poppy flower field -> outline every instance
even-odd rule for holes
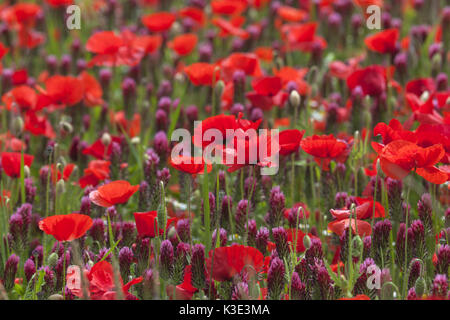
[[[450,8],[446,0],[49,0],[39,1],[5,0],[0,5],[0,300],[449,300],[450,224]]]

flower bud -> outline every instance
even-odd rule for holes
[[[58,254],[55,252],[54,252],[50,254],[47,259],[47,264],[51,267],[57,266],[56,265],[58,261]]]
[[[290,105],[294,108],[298,108],[300,104],[301,100],[300,96],[297,90],[292,90],[290,93],[289,97],[289,101]]]

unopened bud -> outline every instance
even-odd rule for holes
[[[141,141],[140,142],[140,137],[136,137],[138,136],[134,137],[131,139],[131,144],[135,145],[139,145]]]
[[[13,130],[15,134],[18,134],[22,132],[24,128],[24,122],[22,118],[20,117],[15,117],[13,121]]]
[[[57,182],[56,187],[56,192],[57,194],[61,194],[65,192],[65,181],[62,179],[61,179]]]
[[[303,244],[306,250],[310,248],[311,246],[311,240],[309,236],[307,235],[305,235],[303,239]]]
[[[416,294],[418,297],[422,297],[425,292],[426,287],[426,283],[424,278],[421,276],[419,276],[416,281],[415,284],[415,288]]]
[[[111,136],[110,135],[110,134],[105,132],[102,136],[101,139],[102,144],[106,146],[109,146],[112,140]]]
[[[25,165],[24,166],[24,178],[29,178],[31,175],[29,166]]]
[[[170,239],[176,236],[177,233],[175,227],[172,226],[169,230],[167,236],[168,234],[168,238]]]
[[[54,295],[50,295],[48,298],[48,300],[64,300],[63,296],[60,294],[52,294]]]
[[[214,88],[216,95],[220,97],[222,94],[224,90],[224,88],[225,86],[223,81],[221,80],[217,81],[217,82],[215,86],[215,90]]]
[[[296,90],[292,90],[289,96],[289,102],[292,107],[296,108],[300,105],[301,99],[299,94]]]
[[[430,96],[430,93],[428,91],[424,91],[420,97],[420,100],[424,102],[428,100]]]
[[[363,243],[360,237],[357,234],[352,240],[352,249],[353,247],[352,253],[353,257],[359,257],[363,249]]]
[[[60,129],[63,134],[69,134],[73,132],[73,127],[70,123],[66,121],[61,121],[59,125],[60,125]]]
[[[56,265],[58,261],[58,254],[55,252],[54,252],[50,254],[47,259],[47,264],[51,267],[57,266]]]

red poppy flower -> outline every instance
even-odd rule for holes
[[[286,66],[278,70],[276,69],[273,70],[273,74],[281,78],[283,86],[283,88],[286,88],[289,82],[293,81],[297,84],[299,95],[306,95],[310,92],[310,88],[304,78],[308,71],[308,69],[297,69],[290,67]]]
[[[21,159],[22,155],[18,152],[2,152],[1,157],[1,162],[3,171],[10,177],[15,178],[20,177]],[[23,154],[24,165],[30,167],[34,159],[34,156],[26,154]]]
[[[412,80],[407,83],[405,88],[407,93],[412,93],[419,97],[426,91],[431,94],[435,92],[436,89],[434,81],[432,78],[422,78],[418,79]]]
[[[117,180],[101,186],[96,190],[91,192],[89,195],[90,200],[94,203],[99,206],[106,207],[110,207],[117,204],[121,204],[127,202],[130,197],[139,189],[139,185],[133,186],[127,181]]]
[[[267,62],[271,62],[273,59],[273,49],[270,47],[259,47],[255,48],[254,52],[258,57],[259,59]]]
[[[241,29],[240,26],[243,22],[244,20],[240,17],[236,17],[229,21],[226,20],[222,18],[217,18],[217,17],[212,19],[212,24],[216,26],[221,29],[221,33],[218,35],[221,37],[225,37],[230,35],[240,37],[240,38],[245,40],[245,39],[249,38],[250,35],[248,31]]]
[[[73,2],[73,0],[45,0],[50,6],[55,7],[67,6],[72,4]]]
[[[290,22],[298,22],[306,18],[308,14],[308,13],[303,10],[294,8],[289,6],[280,6],[277,11],[278,16],[283,19]]]
[[[404,129],[401,123],[397,119],[393,119],[389,121],[389,125],[379,122],[374,128],[373,132],[374,136],[381,135],[383,144],[387,144],[394,140],[405,140],[413,142],[417,141],[416,140],[416,134],[410,131]]]
[[[142,17],[142,21],[143,25],[147,27],[150,31],[155,32],[160,32],[168,30],[176,20],[176,16],[174,14],[167,12],[155,12],[157,13],[150,14]]]
[[[383,66],[373,65],[365,68],[356,70],[347,78],[347,84],[348,88],[352,91],[358,86],[362,88],[364,95],[377,96],[386,91],[387,85],[387,81],[386,70]]]
[[[158,235],[163,235],[165,230],[158,227],[157,216],[157,211],[150,211],[148,212],[137,212],[133,213],[135,219],[137,231],[140,236],[154,238],[158,232]],[[168,218],[166,226],[166,231],[173,222],[177,220],[177,218]]]
[[[115,273],[111,264],[105,260],[95,263],[89,271],[85,270],[83,272],[89,284],[89,297],[93,300],[116,300],[116,287],[115,280],[116,278]],[[83,292],[81,286],[81,276],[80,272],[73,272],[67,274],[67,286],[76,297],[83,297]],[[131,286],[139,283],[142,281],[142,277],[135,278],[126,284],[124,286],[120,273],[118,276],[122,291],[123,294],[126,299],[137,299],[133,295],[128,292]]]
[[[200,63],[195,63],[188,66],[184,68],[184,71],[187,75],[190,80],[194,85],[198,85],[213,86],[220,78],[220,71],[215,64],[213,64],[198,62]]]
[[[243,71],[246,75],[251,76],[258,77],[262,76],[262,73],[258,57],[253,53],[233,53],[228,57],[224,59],[221,63],[223,75],[226,80],[232,80],[232,77],[235,71],[239,70]]]
[[[299,131],[301,130],[294,129],[290,130],[284,130],[279,133],[280,154],[285,156],[295,152],[298,151],[298,150],[300,146],[301,140],[305,132],[305,130]]]
[[[156,35],[152,35],[136,36],[135,40],[135,44],[137,48],[143,48],[145,53],[153,53],[157,51],[160,47],[162,43],[162,36],[158,34]]]
[[[123,111],[119,111],[115,113],[111,113],[111,123],[115,124],[120,133],[122,130],[131,138],[139,135],[141,128],[141,117],[139,113],[134,114],[133,119],[131,120],[127,120],[125,116],[125,112]]]
[[[102,87],[95,77],[91,75],[84,70],[78,77],[81,81],[83,83],[84,91],[83,101],[85,105],[90,107],[95,106],[102,105],[103,101],[102,97],[103,93]]]
[[[71,163],[68,163],[63,169],[62,174],[53,163],[50,167],[50,172],[51,176],[50,175],[50,179],[55,185],[61,178],[65,181],[67,181],[72,173],[74,168],[75,168],[75,164]],[[46,166],[42,167],[40,171],[41,173],[44,169],[48,169],[49,167],[47,164]]]
[[[0,42],[0,60],[9,52],[9,48],[7,48],[7,47],[3,45],[4,44]]]
[[[154,39],[144,36],[140,37],[128,30],[124,30],[118,35],[112,31],[103,31],[93,34],[88,40],[86,44],[86,49],[91,52],[97,54],[89,61],[88,66],[91,67],[95,65],[102,66],[117,66],[122,65],[133,66],[137,65],[148,51]],[[158,43],[153,44],[158,46]]]
[[[108,178],[110,170],[109,168],[111,163],[109,161],[99,160],[93,160],[89,162],[88,167],[84,171],[84,175],[79,180],[79,184],[81,188],[85,188],[86,186],[90,185],[94,187],[98,185],[102,181]]]
[[[92,227],[93,221],[89,216],[82,214],[74,213],[63,215],[56,215],[45,218],[39,222],[39,228],[47,234],[52,235],[56,240],[61,241],[71,241],[77,239],[81,237]]]
[[[186,7],[179,10],[178,13],[179,16],[185,18],[189,18],[192,20],[200,27],[204,26],[206,19],[205,14],[201,9],[194,7]]]
[[[196,34],[190,33],[186,33],[188,34],[183,34],[176,37],[170,42],[168,43],[168,47],[175,51],[178,55],[183,56],[188,55],[193,51],[197,44],[198,38]]]
[[[436,164],[444,157],[445,151],[441,144],[436,144],[426,148],[423,148],[411,142],[403,140],[395,140],[384,146],[373,142],[372,145],[375,150],[379,155],[381,168],[386,175],[393,179],[401,180],[408,175],[411,171],[415,170],[417,174],[421,176],[431,183],[437,184],[441,184],[447,181],[448,175],[434,166]]]
[[[54,139],[56,135],[54,131],[48,118],[44,115],[37,115],[34,111],[29,111],[25,113],[24,121],[24,130],[25,130],[37,136],[44,136],[50,139]]]
[[[399,30],[395,28],[379,31],[377,33],[366,38],[365,41],[366,46],[371,50],[383,54],[390,53],[394,53],[396,49],[396,44],[398,40],[399,36]]]
[[[117,136],[111,136],[111,143],[107,146],[104,145],[101,138],[97,139],[92,145],[84,149],[83,149],[82,153],[85,155],[90,155],[98,159],[102,160],[109,157],[111,155],[112,151],[112,143],[115,142],[119,144],[121,143],[121,138]]]
[[[247,6],[247,1],[243,0],[214,0],[212,1],[211,2],[211,8],[213,13],[215,14],[232,15],[232,16],[239,15],[244,11],[246,10]]]
[[[217,281],[227,281],[232,279],[234,275],[238,274],[243,270],[247,271],[250,275],[261,271],[263,264],[263,254],[254,247],[239,245],[236,244],[228,247],[220,247],[210,251],[209,256],[206,260],[207,266],[207,272],[211,273],[212,269],[212,278]]]
[[[320,136],[316,135],[313,135],[302,140],[300,145],[305,152],[313,156],[314,156],[316,163],[321,166],[323,170],[327,171],[330,169],[328,167],[330,162],[334,159],[342,162],[344,156],[346,156],[346,151],[348,147],[347,143],[341,140],[336,139],[333,135],[324,135]]]
[[[21,150],[26,148],[26,144],[21,140],[17,138],[8,131],[9,132],[3,133],[5,134],[0,134],[0,150],[4,150],[4,151],[8,150],[16,152],[20,152]]]
[[[82,100],[84,95],[84,87],[83,83],[80,79],[70,76],[66,76],[56,75],[49,78],[45,81],[45,85],[46,89],[44,93],[49,100],[50,104],[58,106],[72,106],[76,104]]]
[[[8,110],[12,110],[14,106],[14,102],[22,111],[30,110],[29,109],[33,110],[37,109],[38,96],[35,90],[27,85],[21,85],[14,88],[3,95],[2,100],[5,104]]]
[[[169,160],[171,166],[177,170],[190,174],[194,175],[196,174],[200,174],[204,173],[205,162],[203,158],[201,157],[179,156]],[[211,172],[212,166],[209,162],[207,165],[207,173]]]
[[[354,210],[348,209],[330,209],[330,212],[333,217],[338,220],[348,219],[352,214],[356,213],[356,218],[361,220],[364,219],[368,219],[372,218],[372,214],[375,218],[385,217],[385,211],[383,206],[378,202],[375,203],[375,214],[373,215],[373,199],[364,199],[359,202],[358,206],[356,206]]]
[[[328,229],[335,233],[339,236],[342,236],[343,232],[348,228],[350,227],[350,220],[351,220],[351,227],[353,232],[361,237],[371,235],[371,231],[372,232],[370,223],[369,223],[365,221],[353,218],[351,219],[346,219],[337,220],[333,221],[328,224]]]

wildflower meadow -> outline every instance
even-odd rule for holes
[[[442,0],[2,0],[0,10],[0,300],[436,300],[450,300],[449,282],[450,244],[450,2]]]

